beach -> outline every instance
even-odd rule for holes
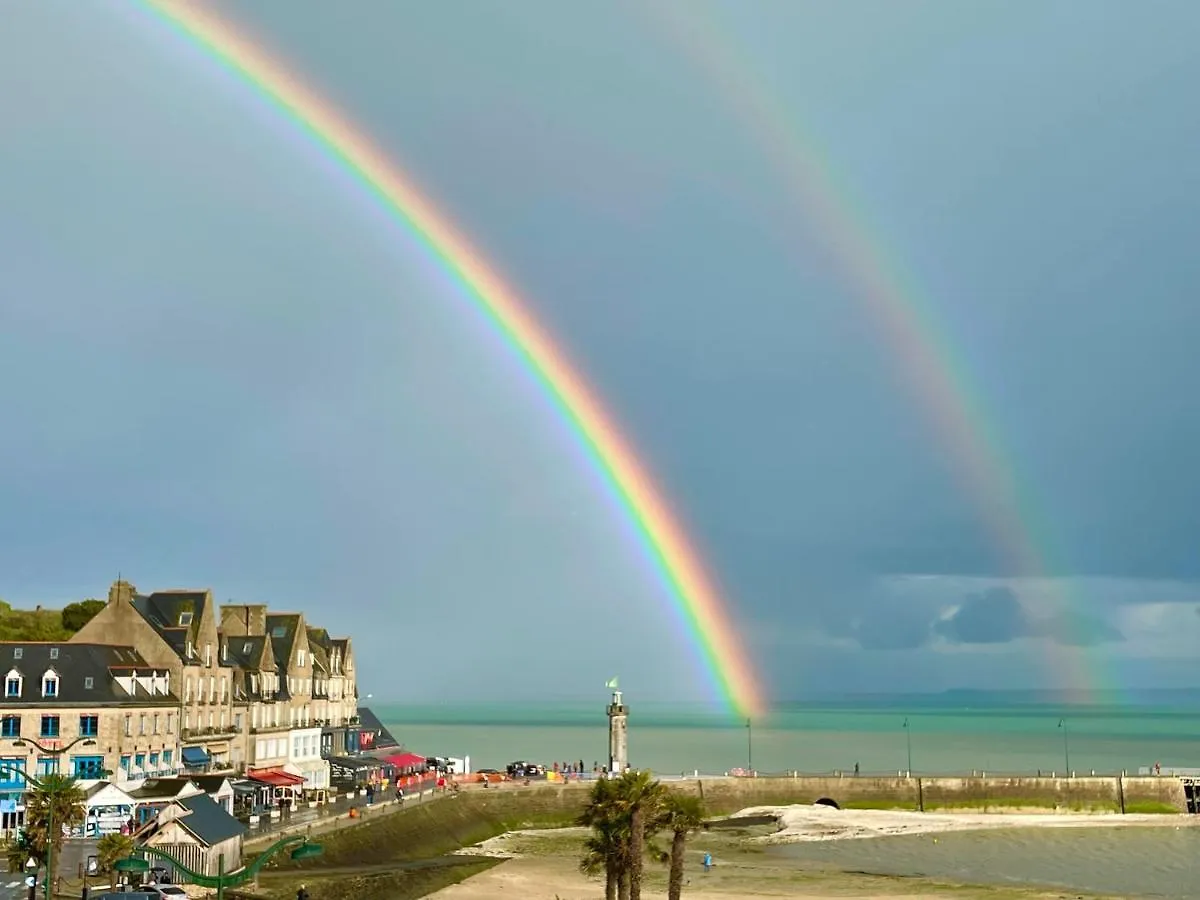
[[[1090,889],[1076,885],[1070,865],[1040,864],[1024,874],[1019,852],[993,874],[982,867],[977,881],[956,854],[955,839],[970,836],[966,862],[1002,858],[1014,848],[1045,846],[1049,833],[1069,833],[1074,845],[1085,847],[1095,837],[1094,856],[1108,858],[1116,870],[1129,867],[1118,858],[1125,839],[1112,840],[1114,832],[1142,835],[1130,855],[1134,864],[1148,846],[1162,846],[1164,834],[1188,836],[1175,860],[1161,861],[1157,879],[1139,876],[1128,893],[1172,897],[1198,896],[1186,884],[1191,859],[1187,849],[1196,833],[1192,817],[1152,815],[925,813],[876,810],[840,810],[822,806],[748,807],[730,817],[731,822],[776,817],[779,824],[723,828],[699,834],[690,840],[685,897],[718,897],[729,900],[770,897],[857,898],[908,897],[1029,898],[1098,892],[1120,875],[1096,869],[1097,861],[1084,857],[1077,873],[1096,882]],[[583,829],[560,829],[553,831],[517,830],[459,852],[505,859],[501,865],[431,895],[439,900],[488,900],[519,897],[534,900],[595,900],[603,897],[603,882],[578,873],[577,862]],[[645,898],[665,898],[665,869],[648,863]],[[803,844],[838,851],[827,858],[797,855]],[[716,861],[711,873],[704,873],[699,858],[707,850]],[[898,847],[901,852],[879,856],[878,849]],[[941,872],[929,861],[946,860]]]

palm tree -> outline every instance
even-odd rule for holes
[[[644,856],[649,851],[661,857],[651,838],[657,829],[666,795],[665,788],[648,773],[630,771],[616,778],[599,780],[593,786],[588,804],[579,819],[579,824],[593,828],[593,834],[585,843],[585,853],[580,863],[581,870],[591,874],[606,873],[606,900],[640,900],[641,884]]]
[[[653,836],[667,792],[660,782],[653,780],[651,773],[644,771],[631,771],[623,774],[617,781],[617,790],[621,805],[628,815],[629,825],[629,847],[628,854],[629,892],[630,900],[640,900],[645,853],[654,846],[647,840],[648,833]]]
[[[136,845],[134,839],[128,835],[116,833],[106,835],[100,838],[96,845],[97,860],[99,871],[110,876],[110,886],[115,889],[116,876],[115,863],[132,855]]]
[[[80,826],[84,823],[86,798],[75,777],[52,773],[39,777],[36,788],[31,784],[26,799],[24,832],[28,835],[33,857],[41,863],[47,859],[47,837],[51,840],[55,854],[59,854],[64,840],[63,829]],[[53,821],[53,833],[48,835],[48,826]]]
[[[605,900],[614,900],[619,892],[623,900],[628,896],[627,872],[628,822],[622,804],[617,780],[604,778],[595,782],[590,792],[589,801],[579,818],[579,824],[593,829],[593,834],[584,842],[585,853],[580,863],[581,870],[588,874],[605,873]]]
[[[685,854],[687,835],[703,827],[705,822],[705,811],[703,802],[698,796],[669,792],[658,823],[663,828],[672,832],[672,842],[669,857],[668,900],[680,900],[682,891]]]

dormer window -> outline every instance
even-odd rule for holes
[[[49,671],[43,675],[42,686],[42,696],[46,698],[57,698],[59,694],[59,678],[57,674],[52,671]]]
[[[13,660],[19,660],[23,658],[23,648],[18,647],[13,649]]]
[[[194,613],[190,611],[180,612],[178,623],[180,627],[187,627],[192,625]]]
[[[243,654],[248,656],[251,652],[252,646],[250,642],[246,642],[243,646]]]
[[[13,669],[6,675],[6,685],[5,696],[8,698],[20,698],[22,694],[23,680],[22,676],[17,670]]]
[[[59,647],[52,647],[49,651],[49,658],[53,660],[59,658]]]
[[[84,686],[85,690],[92,690],[94,687],[94,677],[90,676],[86,676],[84,680]]]

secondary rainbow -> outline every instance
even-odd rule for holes
[[[712,4],[661,2],[638,6],[706,74],[713,89],[737,117],[793,196],[802,215],[819,224],[827,246],[837,259],[840,270],[896,360],[901,375],[930,418],[949,454],[959,483],[973,499],[979,515],[1002,557],[1007,576],[1042,580],[1050,576],[1047,555],[1052,541],[1040,526],[1046,517],[1034,513],[970,376],[971,371],[937,321],[920,288],[867,225],[865,212],[812,135],[805,134],[795,116],[756,74],[751,54],[739,50],[733,29],[718,20]],[[1082,650],[1055,646],[1054,667],[1075,689],[1092,690],[1097,682]],[[1054,605],[1071,612],[1066,596],[1055,596]]]
[[[694,646],[716,697],[741,716],[758,716],[766,705],[754,673],[723,600],[690,541],[629,444],[587,384],[517,296],[400,169],[371,140],[258,45],[221,18],[195,4],[165,0],[131,0],[140,8],[152,14],[252,89],[336,160],[356,182],[386,208],[445,270],[521,360],[560,415],[569,423],[582,448],[634,525],[646,552],[664,581],[675,611]]]

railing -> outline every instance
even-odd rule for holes
[[[221,727],[186,728],[181,731],[181,740],[186,741],[193,741],[203,739],[211,739],[226,738],[235,736],[240,732],[233,725]]]

